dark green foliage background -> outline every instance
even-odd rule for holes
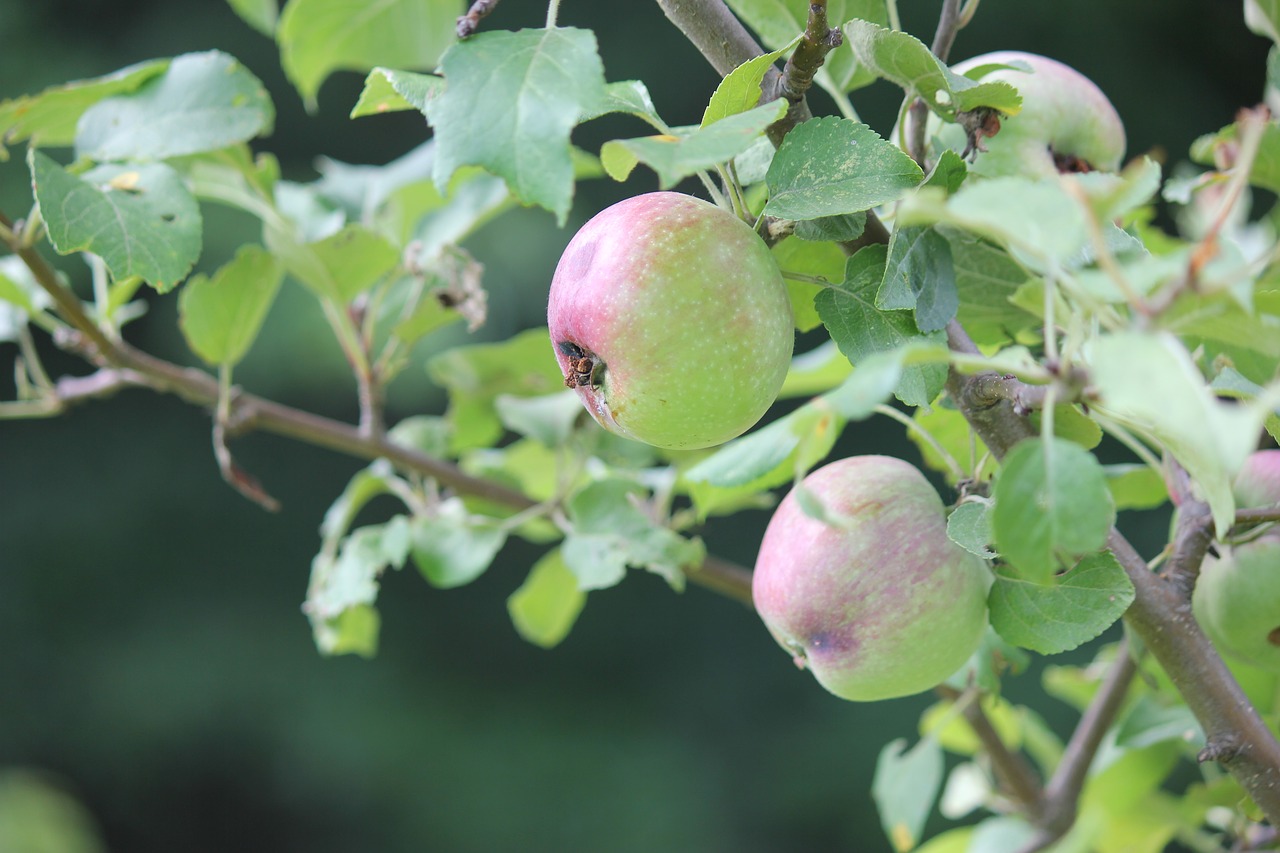
[[[480,582],[454,592],[435,592],[409,570],[384,582],[382,650],[376,661],[319,658],[300,608],[322,513],[358,466],[352,460],[264,435],[236,442],[238,457],[285,505],[279,516],[265,514],[223,485],[210,455],[208,416],[175,400],[134,391],[51,422],[0,422],[0,765],[46,769],[87,805],[112,851],[676,850],[887,849],[868,795],[875,754],[890,737],[911,736],[926,697],[868,705],[840,703],[792,668],[752,613],[698,588],[678,597],[647,574],[593,596],[565,644],[547,653],[518,639],[502,605],[538,552],[514,541]],[[954,57],[1010,46],[1054,55],[1094,77],[1128,121],[1131,154],[1158,149],[1176,163],[1197,134],[1218,128],[1260,96],[1267,43],[1244,30],[1238,4],[1120,4],[1099,0],[1072,5],[984,0],[974,26],[960,35]],[[362,75],[341,73],[323,87],[318,116],[308,117],[280,71],[276,49],[213,0],[112,2],[0,0],[0,98],[108,71],[141,59],[215,47],[232,52],[267,83],[279,112],[277,132],[267,143],[292,179],[310,180],[315,157],[380,164],[420,142],[426,128],[417,113],[348,121]],[[716,77],[651,4],[566,1],[560,22],[597,28],[609,79],[644,78],[669,122],[696,122]],[[341,356],[298,288],[289,285],[237,379],[269,396],[349,419],[355,411]],[[542,322],[547,281],[567,237],[545,213],[520,211],[485,229],[470,246],[487,267],[493,314],[483,336],[496,339]],[[166,357],[196,363],[177,335],[172,297],[152,299],[151,315],[129,330],[134,340]],[[750,565],[767,515],[748,512],[706,533],[712,551]],[[212,270],[254,233],[248,222],[208,208],[202,270]],[[916,455],[896,426],[852,426],[837,451]],[[655,187],[642,168],[625,186],[602,181],[581,188],[571,226],[613,199]],[[0,166],[0,209],[21,216],[29,202],[21,157]],[[393,399],[395,417],[441,407],[419,370]],[[879,84],[854,98],[867,121],[887,133],[898,100]],[[1071,724],[1066,708],[1041,694],[1035,672],[1008,686],[1061,728]],[[541,25],[542,3],[505,0],[492,26]],[[642,132],[619,117],[583,127],[574,139],[593,152],[609,136]],[[929,36],[937,3],[904,3],[907,29]],[[0,344],[0,393],[9,396],[11,345]],[[1162,531],[1158,515],[1135,540],[1150,553]],[[51,366],[82,372],[84,366],[54,356]],[[85,271],[74,260],[61,266],[79,280]]]

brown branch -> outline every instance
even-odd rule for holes
[[[1208,743],[1201,760],[1216,760],[1226,767],[1273,823],[1280,823],[1280,743],[1265,725],[1193,617],[1189,601],[1180,586],[1151,572],[1144,560],[1121,533],[1113,527],[1107,544],[1135,587],[1135,599],[1123,618],[1162,666],[1201,725]],[[1020,440],[1034,434],[1026,419],[1016,415],[1007,399],[990,400],[973,394],[975,377],[962,377],[953,370],[948,379],[947,388],[977,434],[997,457],[1002,457]],[[973,352],[977,348],[955,321],[948,328],[949,343],[959,352]]]
[[[1018,804],[1020,811],[1031,816],[1040,814],[1043,791],[1039,776],[1022,754],[1010,749],[983,710],[979,701],[970,701],[963,706],[962,713],[968,725],[983,747],[985,753],[990,760],[999,788],[1010,799]],[[961,691],[944,684],[934,689],[940,696],[953,702],[957,701],[962,695]]]
[[[1197,499],[1184,500],[1179,507],[1170,556],[1161,573],[1184,599],[1189,601],[1204,558],[1214,538],[1214,526],[1212,513],[1207,503]]]
[[[828,27],[827,0],[814,0],[810,4],[806,29],[799,43],[788,59],[781,75],[770,77],[771,85],[762,87],[761,103],[766,103],[780,97],[788,101],[788,110],[785,116],[767,129],[767,133],[776,146],[791,129],[811,117],[805,97],[812,85],[815,75],[822,66],[828,53],[844,43],[841,29]]]
[[[456,34],[459,39],[466,39],[475,33],[481,20],[492,12],[498,4],[499,0],[475,0],[466,13],[458,18],[456,24]]]
[[[1038,853],[1064,836],[1075,821],[1079,800],[1089,769],[1106,732],[1117,716],[1137,670],[1136,662],[1129,652],[1127,639],[1122,639],[1118,646],[1116,659],[1112,664],[1103,683],[1084,712],[1074,731],[1059,763],[1045,790],[1042,810],[1035,822],[1040,829],[1036,837],[1022,849],[1022,853]]]
[[[944,0],[933,42],[930,51],[941,61],[945,63],[958,31],[963,25],[959,0]],[[929,108],[927,103],[921,98],[915,98],[908,110],[908,119],[910,131],[908,146],[908,153],[924,171],[928,170],[925,155],[925,138]]]

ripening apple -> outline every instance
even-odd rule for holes
[[[1250,455],[1236,477],[1232,487],[1238,508],[1254,508],[1280,504],[1280,450],[1257,451]]]
[[[1265,537],[1224,551],[1220,558],[1206,557],[1193,594],[1193,612],[1207,635],[1219,651],[1266,670],[1280,673],[1280,538]]]
[[[822,503],[824,521],[805,513],[795,489],[780,503],[766,530],[753,575],[753,602],[774,638],[831,693],[848,700],[869,701],[909,695],[934,687],[958,670],[977,649],[987,623],[986,600],[991,578],[985,563],[947,537],[945,508],[936,491],[914,465],[888,456],[858,456],[835,461],[809,474],[802,482],[803,490]]]
[[[979,147],[969,171],[985,177],[1014,176],[1041,177],[1063,172],[1114,171],[1119,168],[1127,145],[1122,121],[1105,94],[1087,77],[1057,60],[1021,51],[999,51],[970,58],[952,67],[960,75],[989,65],[1023,63],[1031,70],[996,69],[981,76],[980,82],[1005,81],[1017,89],[1022,98],[1021,111],[1008,117],[990,116],[977,129]],[[967,150],[971,141],[966,131],[959,123],[944,123],[931,113],[925,138],[937,137],[931,153],[935,154],[948,147],[959,153]]]
[[[552,343],[568,386],[575,389],[589,412],[605,429],[662,448],[698,448],[724,443],[751,428],[776,399],[790,363],[794,340],[793,316],[779,268],[765,243],[749,226],[730,213],[700,199],[673,192],[656,192],[627,199],[595,215],[570,241],[556,269],[549,296],[548,321]]]

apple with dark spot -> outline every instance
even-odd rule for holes
[[[568,386],[575,389],[588,411],[606,430],[659,447],[678,449],[708,447],[728,441],[752,427],[775,400],[789,367],[794,341],[793,315],[779,268],[764,241],[742,220],[715,205],[681,193],[657,192],[629,198],[602,211],[583,226],[568,244],[556,269],[549,296],[548,321],[553,348]]]
[[[835,461],[809,474],[779,505],[768,526],[756,561],[752,593],[756,608],[775,639],[831,693],[851,701],[871,701],[914,694],[932,688],[956,672],[978,648],[987,623],[986,599],[992,576],[985,563],[947,538],[945,508],[938,494],[918,469],[903,460],[881,456],[858,456]],[[822,505],[815,518],[813,501]]]

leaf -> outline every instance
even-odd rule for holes
[[[786,219],[801,220],[864,211],[899,198],[923,179],[923,173],[911,158],[863,124],[837,117],[807,120],[787,134],[772,161],[766,179],[770,194],[764,213]]]
[[[400,253],[382,236],[360,225],[352,224],[317,242],[301,244],[274,239],[268,234],[268,246],[280,256],[293,276],[318,295],[344,305],[375,284],[394,269],[400,261]]]
[[[875,353],[861,360],[852,373],[837,387],[823,395],[822,399],[830,403],[837,412],[851,420],[861,420],[869,417],[900,387],[904,371],[912,366],[945,365],[951,360],[949,350],[939,341],[929,342],[922,338],[915,338],[894,349]]]
[[[283,279],[284,270],[280,261],[259,247],[248,245],[241,247],[235,258],[217,271],[212,279],[202,275],[194,277],[182,290],[179,301],[180,325],[190,347],[207,363],[234,365],[242,359],[257,336]]]
[[[434,382],[448,389],[450,402],[447,416],[453,429],[452,450],[456,452],[470,448],[490,446],[502,436],[503,428],[495,409],[495,397],[504,393],[525,396],[546,394],[563,388],[563,376],[555,359],[547,329],[530,329],[499,343],[467,345],[439,353],[428,361],[427,370]]]
[[[1022,818],[1011,816],[988,817],[974,827],[965,853],[1004,853],[1024,849],[1036,839],[1040,831]]]
[[[951,122],[959,112],[971,111],[979,107],[990,107],[1010,116],[1021,110],[1021,98],[1012,85],[998,81],[980,83],[952,71],[929,51],[928,47],[911,35],[866,21],[851,21],[843,27],[849,45],[860,63],[878,76],[897,84],[909,94],[922,98],[936,114]]]
[[[605,89],[604,74],[593,33],[572,27],[545,30],[485,31],[453,45],[440,60],[446,83],[446,90],[432,103],[429,118],[435,130],[437,143],[434,180],[442,192],[457,167],[476,164],[503,178],[516,197],[554,212],[560,225],[565,223],[573,192],[574,180],[569,141],[570,132],[584,114],[603,101]]]
[[[638,80],[629,80],[605,84],[602,100],[581,117],[584,122],[607,114],[616,113],[629,114],[640,118],[659,130],[663,130],[667,127],[658,115],[650,94],[644,83]]]
[[[176,172],[162,163],[99,166],[79,177],[71,175],[43,153],[31,148],[27,155],[35,194],[52,246],[62,255],[85,250],[100,255],[115,279],[138,275],[162,293],[172,289],[190,270],[201,251],[201,219],[199,207]]]
[[[844,282],[840,286],[826,289],[816,297],[815,304],[822,320],[840,349],[855,367],[873,354],[897,349],[909,341],[926,341],[945,344],[945,337],[939,332],[924,337],[918,333],[911,318],[903,312],[881,312],[873,302],[883,276],[886,247],[869,245],[847,260]],[[916,364],[905,368],[895,394],[905,404],[915,406],[927,406],[940,392],[946,380],[947,367],[939,364]]]
[[[173,59],[166,70],[128,94],[120,94],[99,101],[81,116],[75,138],[76,156],[99,161],[130,160],[157,160],[221,149],[272,132],[275,110],[262,82],[232,57],[219,51],[184,54]]]
[[[1102,440],[1103,432],[1096,422],[1078,410],[1076,406],[1067,404],[1059,404],[1054,406],[1053,431],[1055,436],[1069,440],[1088,450],[1095,448]],[[1037,432],[1041,429],[1042,417],[1042,410],[1035,410],[1027,417],[1031,425]]]
[[[830,338],[807,352],[795,355],[778,398],[807,397],[833,389],[842,383],[851,373],[852,365],[839,351],[834,342]]]
[[[440,588],[453,588],[472,582],[488,568],[506,540],[507,532],[492,520],[469,516],[460,498],[448,498],[440,504],[433,515],[414,517],[410,522],[410,553],[415,564],[429,583]]]
[[[553,549],[535,563],[525,581],[507,600],[508,610],[516,630],[522,638],[543,648],[551,648],[559,644],[568,634],[585,604],[587,594],[579,589],[577,579],[565,564],[559,549]]]
[[[601,147],[601,161],[607,173],[617,181],[625,180],[639,162],[652,167],[659,176],[660,186],[665,189],[698,172],[729,161],[747,149],[765,130],[785,113],[786,103],[782,98],[748,111],[727,117],[708,126],[686,130],[677,129],[673,133],[629,139],[608,141]]]
[[[1083,206],[1066,194],[1059,181],[1013,177],[998,177],[964,184],[959,191],[949,197],[936,190],[921,191],[904,199],[898,210],[897,227],[945,223],[1000,244],[1020,259],[1034,261],[1042,268],[1054,263],[1065,267],[1069,259],[1079,255],[1087,240],[1087,225]]]
[[[1058,559],[1098,550],[1103,547],[1115,519],[1115,512],[1101,467],[1094,456],[1073,442],[1057,438],[1047,441],[1034,437],[1018,443],[1005,457],[1002,472],[995,484],[992,523],[998,552],[1019,570],[1020,576],[1033,583],[1047,583],[1058,568]]]
[[[75,139],[77,123],[85,110],[103,98],[131,91],[165,70],[170,60],[162,59],[138,63],[101,77],[71,82],[48,88],[36,95],[26,95],[0,102],[0,161],[8,159],[4,146],[29,140],[32,147],[58,147],[71,145]]]
[[[956,279],[949,242],[933,228],[910,227],[896,229],[891,236],[886,267],[876,298],[876,307],[882,310],[899,309],[913,310],[917,327],[924,333],[943,329],[955,317],[958,306]]]
[[[791,460],[797,448],[819,436],[828,451],[838,436],[843,424],[830,405],[819,399],[808,403],[762,428],[727,443],[684,473],[685,479],[694,482],[703,482],[720,487],[752,485],[756,491],[771,488],[793,479],[803,473],[795,466],[784,464]],[[809,460],[809,466],[818,460]]]
[[[1016,645],[1044,654],[1055,654],[1073,649],[1098,636],[1120,618],[1134,599],[1133,585],[1113,555],[1108,551],[1086,556],[1067,572],[1053,582],[1041,584],[1015,577],[999,569],[988,599],[991,623],[1003,638]]]
[[[229,5],[238,16],[260,33],[269,37],[273,37],[279,12],[278,0],[228,0]]]
[[[1143,464],[1134,463],[1130,464],[1114,464],[1103,466],[1109,491],[1118,510],[1133,509],[1151,509],[1163,505],[1169,498],[1166,485],[1162,474]]]
[[[276,33],[285,73],[300,93],[309,112],[317,108],[316,96],[322,83],[335,69],[366,71],[378,66],[431,69],[454,38],[454,23],[465,5],[457,0],[373,0],[354,4],[349,0],[289,0],[282,13]]]
[[[18,340],[20,332],[32,315],[51,305],[53,299],[38,284],[29,269],[17,255],[0,257],[0,342]]]
[[[430,102],[444,90],[445,82],[442,77],[381,67],[375,67],[367,76],[360,95],[348,118],[354,118],[403,110],[416,109],[426,114]]]
[[[370,658],[376,651],[379,620],[373,606],[379,590],[379,577],[388,566],[400,567],[405,560],[407,543],[405,519],[400,515],[385,524],[359,528],[343,539],[339,550],[336,542],[328,543],[313,561],[306,603],[303,608],[311,622],[317,647],[324,654],[356,653]]]
[[[808,277],[819,277],[833,284],[842,281],[847,257],[839,247],[829,242],[810,242],[794,237],[788,237],[773,246],[772,252],[783,274],[792,308],[795,325],[799,331],[809,331],[822,325],[814,304],[815,297],[823,290],[823,286],[807,281],[800,281],[788,276],[797,274]]]
[[[705,556],[705,549],[700,540],[687,540],[666,527],[655,524],[631,500],[644,490],[637,483],[617,478],[595,481],[569,498],[567,508],[572,527],[562,546],[562,557],[583,590],[607,588],[621,581],[628,566],[643,568],[664,578],[674,589],[681,590],[685,584],[683,567],[699,565]]]
[[[947,534],[949,539],[966,550],[988,561],[998,556],[988,547],[994,539],[991,517],[991,506],[988,502],[974,501],[966,501],[955,508],[947,518]]]
[[[1225,366],[1214,378],[1210,386],[1215,395],[1222,397],[1251,400],[1264,393],[1265,389],[1245,377],[1236,370]],[[1264,426],[1273,439],[1280,443],[1280,409],[1273,409],[1265,413]]]
[[[702,128],[728,117],[750,110],[757,106],[762,96],[761,82],[768,71],[781,56],[793,48],[802,37],[797,35],[790,43],[779,49],[751,59],[734,68],[717,86],[705,110],[701,123]]]
[[[958,300],[957,319],[978,344],[1002,344],[1014,339],[1019,331],[1032,325],[1035,318],[1010,301],[1012,296],[1029,278],[1028,273],[1001,248],[967,233],[948,227],[940,227],[936,230],[945,236],[950,244]]]
[[[861,236],[865,229],[866,221],[866,211],[807,220],[796,221],[794,234],[800,240],[815,241],[849,242]]]
[[[904,853],[914,848],[918,842],[941,786],[944,767],[942,750],[935,738],[925,737],[908,751],[905,738],[895,739],[883,747],[879,755],[872,783],[872,795],[877,807],[882,825],[895,850]]]
[[[551,448],[559,447],[567,440],[575,423],[585,414],[577,393],[566,388],[552,394],[535,396],[520,396],[501,394],[494,399],[496,413],[506,428],[519,434],[528,436]]]
[[[1160,444],[1186,469],[1212,510],[1219,536],[1232,526],[1235,508],[1230,482],[1254,447],[1268,410],[1265,399],[1233,404],[1215,399],[1183,345],[1172,334],[1127,332],[1102,337],[1093,342],[1089,355],[1091,380],[1098,393],[1096,410]]]

